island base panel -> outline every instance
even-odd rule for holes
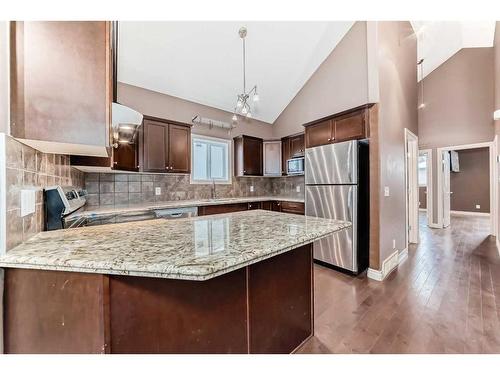
[[[313,333],[312,292],[312,245],[307,245],[275,257],[206,281],[191,281],[125,276],[109,276],[97,274],[39,270],[5,269],[4,330],[5,331],[5,353],[290,353]]]

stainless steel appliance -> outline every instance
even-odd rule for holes
[[[73,187],[63,187],[58,185],[45,188],[44,193],[45,230],[50,230],[61,229],[65,227],[64,222],[65,218],[85,205],[86,201],[86,194],[85,190],[78,191]]]
[[[352,227],[315,242],[313,246],[314,252],[314,259],[319,263],[334,268],[338,268],[354,274],[360,273],[368,267],[369,250],[369,167],[368,140],[337,143],[306,149],[305,158],[305,215],[351,221]]]
[[[297,158],[288,159],[287,162],[287,174],[290,175],[304,175],[305,161],[304,157],[295,157]]]

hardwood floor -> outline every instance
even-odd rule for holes
[[[495,243],[495,238],[488,235],[489,219],[484,217],[468,216],[453,216],[450,227],[443,229],[431,229],[426,226],[421,215],[419,246],[410,246],[408,259],[383,282],[372,281],[365,276],[351,277],[320,266],[315,265],[315,334],[297,353],[500,353],[500,259]]]

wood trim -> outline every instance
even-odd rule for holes
[[[106,61],[105,72],[106,78],[105,89],[106,93],[105,100],[105,108],[106,126],[105,130],[106,134],[105,137],[108,141],[107,147],[111,147],[113,143],[112,115],[113,88],[115,84],[113,80],[116,73],[113,65],[112,44],[111,36],[112,30],[111,22],[107,21],[105,23],[105,45]]]
[[[9,25],[10,37],[10,59],[9,63],[10,67],[10,122],[10,136],[21,138],[25,138],[24,115],[24,43],[24,23],[21,21],[11,21]]]
[[[330,120],[333,120],[338,117],[351,114],[351,113],[359,111],[365,109],[369,109],[376,105],[376,103],[369,103],[353,108],[324,117],[304,124],[302,126],[306,127],[317,124],[318,123]]]
[[[370,242],[369,267],[372,269],[378,270],[380,267],[380,164],[378,120],[378,103],[369,108],[369,124],[368,124],[370,135],[369,155],[370,165],[369,175],[370,179],[370,217],[369,244]]]
[[[102,310],[101,331],[103,334],[102,342],[103,340],[103,348],[102,352],[106,354],[111,353],[111,327],[110,304],[110,283],[109,276],[105,275],[102,275],[102,289],[100,299]]]

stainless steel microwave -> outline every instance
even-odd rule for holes
[[[304,157],[299,157],[295,158],[289,159],[287,161],[287,174],[290,175],[302,175],[304,174],[304,170],[305,162]]]

